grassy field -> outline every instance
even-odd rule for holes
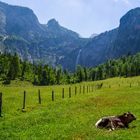
[[[0,120],[0,140],[139,140],[140,138],[140,81],[140,77],[135,77],[133,78],[116,78],[90,83],[83,83],[75,85],[53,86],[45,87],[35,87],[28,83],[13,82],[9,87],[0,86],[0,92],[3,92],[3,110],[2,114],[3,116]],[[137,120],[131,123],[129,129],[122,130],[118,130],[111,132],[104,130],[96,129],[95,126],[96,121],[103,116],[110,115],[116,115],[120,114],[129,111],[135,114],[137,118]],[[94,85],[93,93],[91,89],[89,93],[85,92],[80,94],[79,86]],[[23,96],[23,92],[25,89],[27,94],[26,101],[26,109],[22,113]],[[41,92],[42,104],[38,104],[38,88]],[[72,88],[72,96],[70,99],[68,96],[68,88],[71,86]],[[55,100],[53,103],[51,100],[51,93],[53,89],[55,93]],[[103,82],[103,87],[100,89],[95,89],[97,84]],[[65,99],[62,99],[62,88],[65,88]],[[77,94],[75,97],[75,86],[77,86]]]

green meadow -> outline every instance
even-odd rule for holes
[[[12,81],[11,85],[9,86],[0,85],[0,90],[3,94],[3,99],[2,116],[0,119],[0,140],[139,140],[140,138],[140,77],[135,77],[131,78],[114,78],[102,81],[82,83],[74,85],[46,86],[38,87],[31,84],[27,82]],[[132,122],[129,129],[118,130],[110,132],[107,130],[102,130],[95,128],[95,124],[97,120],[104,116],[113,115],[118,115],[128,111],[134,113],[138,120]],[[23,102],[23,92],[26,91],[26,106],[24,110],[22,110]],[[38,103],[38,92],[39,88],[41,93],[41,104]],[[97,89],[97,84],[100,84],[103,83],[102,89]],[[64,99],[62,99],[62,89],[64,88],[65,94]],[[56,100],[52,101],[52,90],[54,90],[54,95],[55,99]],[[88,90],[88,94],[86,89],[87,85],[93,87]],[[71,87],[71,98],[69,98],[69,87]],[[75,87],[77,87],[77,93],[75,96]],[[85,93],[83,93],[83,86],[85,86]],[[80,90],[80,85],[81,87],[81,93]]]

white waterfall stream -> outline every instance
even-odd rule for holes
[[[80,49],[77,56],[75,66],[75,71],[76,69],[76,68],[79,62],[80,55],[82,50]]]

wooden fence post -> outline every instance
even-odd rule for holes
[[[91,92],[90,89],[90,84],[89,87],[89,94]]]
[[[75,87],[75,96],[77,93],[77,87]]]
[[[52,101],[54,101],[54,91],[52,89]]]
[[[40,89],[38,91],[38,96],[39,104],[41,104],[41,100]]]
[[[85,86],[83,86],[83,95],[85,92]]]
[[[93,84],[92,86],[92,93],[93,91]]]
[[[69,98],[71,98],[71,87],[69,87]]]
[[[0,93],[0,117],[2,117],[2,93]]]
[[[24,91],[23,102],[23,109],[25,109],[26,101],[26,91]]]
[[[62,99],[64,99],[64,87],[62,90]]]
[[[80,92],[79,92],[81,95],[81,84],[80,87]]]

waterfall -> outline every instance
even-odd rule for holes
[[[75,70],[79,62],[80,55],[82,50],[80,49],[77,56],[75,66]]]

